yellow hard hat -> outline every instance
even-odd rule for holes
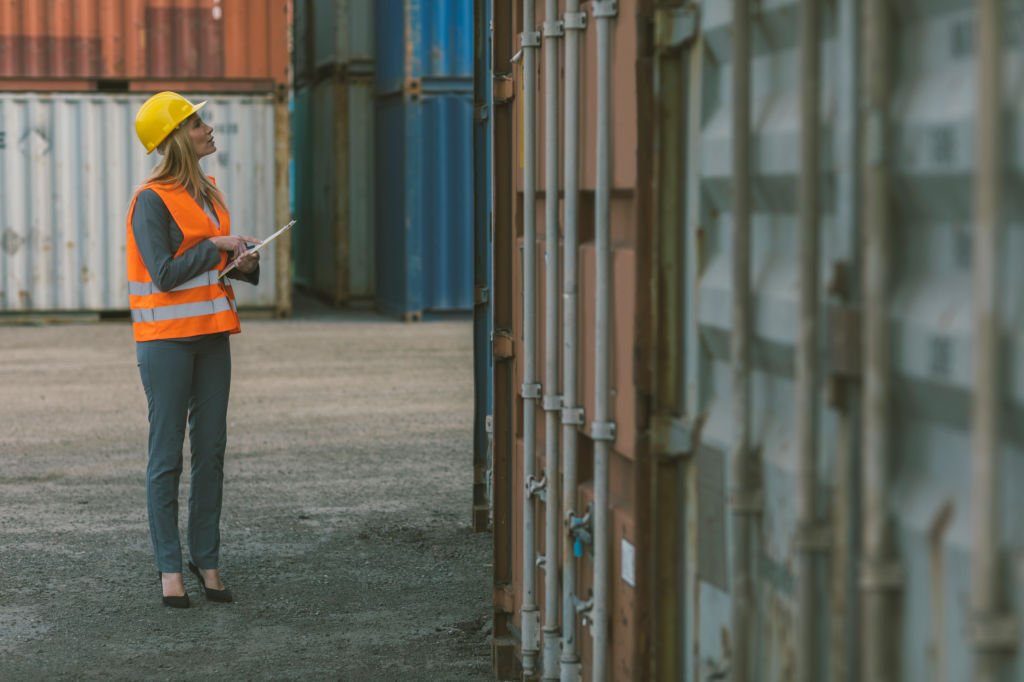
[[[156,94],[149,98],[140,108],[136,116],[135,125],[137,135],[149,154],[161,144],[174,129],[190,116],[205,106],[206,100],[195,104],[175,92],[165,91]]]

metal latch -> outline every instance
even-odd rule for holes
[[[474,292],[475,293],[474,302],[475,305],[481,305],[489,303],[489,288],[485,287],[475,287]]]
[[[492,341],[492,352],[495,360],[507,360],[514,357],[514,349],[513,338],[511,332],[507,330],[497,330],[492,333],[491,343]]]
[[[695,426],[691,419],[683,419],[666,415],[656,415],[651,418],[651,434],[653,451],[656,455],[664,457],[680,457],[692,454],[695,447]]]
[[[494,75],[492,81],[492,98],[495,104],[502,104],[510,102],[514,97],[514,79],[509,75]]]
[[[681,7],[660,8],[655,11],[654,24],[655,47],[660,50],[668,50],[683,47],[694,39],[698,32],[698,11],[696,6],[691,3]]]

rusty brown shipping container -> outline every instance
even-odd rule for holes
[[[595,335],[596,298],[595,197],[598,183],[596,147],[597,125],[597,34],[592,2],[579,2],[587,27],[563,29],[566,2],[558,2],[558,34],[539,38],[546,19],[544,0],[536,0],[533,26],[523,27],[523,0],[495,0],[493,46],[494,254],[494,414],[493,431],[494,581],[494,665],[500,680],[520,676],[529,625],[524,631],[524,587],[523,530],[525,430],[524,400],[518,395],[523,384],[542,383],[541,373],[525,378],[523,267],[525,250],[532,250],[537,264],[536,367],[545,367],[545,260],[554,254],[561,280],[564,234],[560,230],[557,251],[545,248],[548,200],[547,170],[544,158],[546,125],[545,46],[562,44],[572,30],[578,31],[580,48],[578,257],[578,328],[576,405],[563,405],[564,410],[582,406],[584,419],[575,432],[578,454],[575,515],[582,518],[594,501]],[[631,566],[636,547],[650,540],[637,534],[651,528],[645,504],[649,501],[649,460],[638,435],[642,382],[634,358],[642,357],[646,312],[638,315],[637,304],[647,293],[639,290],[638,265],[638,249],[646,237],[639,226],[648,225],[646,196],[636,188],[649,185],[650,179],[638,176],[638,120],[649,116],[638,97],[638,2],[620,2],[616,19],[609,25],[615,54],[610,73],[612,122],[609,203],[611,290],[610,418],[616,425],[608,459],[611,507],[609,530],[613,566]],[[641,679],[636,663],[639,639],[650,630],[649,617],[636,590],[647,583],[616,569],[611,584],[608,665],[616,680]],[[535,144],[537,163],[534,242],[526,243],[524,168],[528,163],[525,81],[530,62],[519,34],[538,30],[535,83],[537,120]],[[561,480],[547,468],[545,413],[538,395],[536,410],[534,484],[547,483],[531,502],[535,510],[534,545],[545,566],[558,565],[559,550],[545,546],[545,503]],[[591,639],[586,632],[593,615],[583,603],[593,594],[593,557],[591,545],[581,542],[578,578],[573,588],[583,610],[575,617],[576,653],[584,679],[590,679]],[[533,618],[546,622],[544,572],[532,560],[526,570],[536,574]],[[563,157],[565,73],[558,76],[558,158]],[[533,674],[541,678],[545,645],[536,623],[533,630]],[[560,216],[565,202],[555,198]],[[559,434],[566,416],[558,415]]]
[[[269,91],[288,83],[290,0],[3,0],[0,4],[0,90],[84,91],[95,90],[147,91],[168,88],[194,92]]]

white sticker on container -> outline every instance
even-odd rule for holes
[[[635,546],[625,539],[621,539],[621,576],[624,582],[632,587],[636,587],[635,576]]]

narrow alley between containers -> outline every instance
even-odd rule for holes
[[[457,320],[410,326],[360,312],[301,315],[294,320],[243,321],[244,333],[233,338],[233,380],[225,477],[222,569],[236,597],[233,605],[204,602],[196,582],[185,576],[194,607],[184,611],[162,607],[146,523],[146,401],[139,379],[129,323],[4,327],[0,336],[0,401],[4,415],[0,443],[0,680],[87,679],[292,679],[396,680],[489,679],[489,536],[470,530],[472,389],[470,323]],[[187,453],[182,488],[188,485]]]

